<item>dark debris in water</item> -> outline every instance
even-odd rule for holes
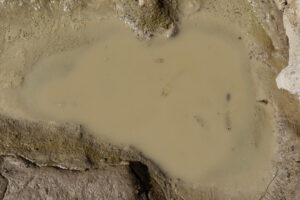
[[[262,103],[266,105],[270,102],[266,99],[261,99],[263,100],[259,100],[256,102]]]
[[[194,115],[194,118],[198,124],[202,127],[206,126],[205,125],[205,122],[203,118],[202,117],[198,115]]]
[[[227,102],[230,102],[231,98],[231,94],[229,93],[227,93],[226,98]]]
[[[163,58],[156,58],[155,61],[155,63],[160,64],[164,63],[165,61],[165,59]]]
[[[225,115],[225,119],[226,129],[229,131],[231,131],[232,127],[232,124],[230,111],[227,111]]]

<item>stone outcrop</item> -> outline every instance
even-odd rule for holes
[[[127,24],[136,32],[138,36],[143,38],[147,37],[151,37],[154,33],[165,33],[166,37],[170,37],[176,33],[176,24],[175,24],[177,17],[177,0],[135,0],[137,1],[129,0],[113,0],[118,16],[122,20]]]
[[[297,95],[300,99],[300,0],[292,0],[285,6],[283,19],[285,28],[286,29],[286,33],[289,39],[289,61],[288,66],[281,71],[276,80],[278,88],[287,90],[293,94]]]
[[[16,200],[47,199],[63,200],[74,199],[80,199],[91,200],[100,199],[129,200],[138,198],[139,184],[128,165],[108,166],[103,169],[99,169],[83,171],[69,170],[63,170],[58,168],[48,167],[38,167],[26,160],[14,157],[4,157],[0,164],[0,172],[5,179],[2,182],[0,178],[0,191],[2,191],[2,196],[4,200]],[[4,185],[8,182],[8,185]]]

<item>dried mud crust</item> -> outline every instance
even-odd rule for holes
[[[178,180],[173,180],[166,176],[157,166],[134,149],[127,150],[102,141],[93,137],[82,126],[70,123],[62,124],[26,120],[15,117],[6,117],[13,114],[5,110],[0,111],[5,114],[0,116],[0,153],[1,157],[0,182],[0,199],[6,195],[13,192],[9,187],[14,178],[5,172],[4,166],[9,166],[18,173],[31,171],[43,180],[43,173],[48,170],[50,174],[65,173],[64,174],[98,172],[108,169],[117,174],[120,169],[125,170],[121,179],[127,182],[130,190],[128,198],[147,199],[202,199],[209,200],[236,199],[240,200],[255,199],[278,200],[288,199],[292,200],[299,199],[300,156],[300,113],[298,100],[286,92],[278,90],[274,81],[276,76],[282,68],[286,66],[288,57],[288,45],[282,21],[282,14],[286,5],[286,1],[265,1],[251,0],[249,5],[247,1],[233,0],[186,0],[186,2],[196,6],[198,11],[205,10],[221,17],[227,18],[245,30],[245,36],[241,37],[248,43],[249,55],[253,68],[255,82],[262,91],[257,97],[267,99],[276,121],[277,129],[277,155],[273,160],[274,176],[260,194],[252,196],[220,191],[216,188],[201,188],[196,190]],[[22,83],[26,74],[30,71],[33,64],[43,55],[50,55],[57,51],[64,51],[87,43],[91,43],[97,39],[97,33],[89,35],[90,39],[83,38],[83,30],[88,28],[91,23],[97,24],[97,20],[114,14],[126,23],[142,38],[147,38],[157,33],[165,33],[171,36],[176,29],[177,11],[180,7],[176,1],[148,0],[141,1],[133,0],[123,0],[106,1],[100,0],[96,1],[35,1],[31,3],[24,1],[21,6],[15,1],[3,1],[0,7],[0,88],[18,88]],[[66,183],[78,175],[65,175]]]

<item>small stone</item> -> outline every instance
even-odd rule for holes
[[[145,1],[143,0],[139,0],[139,6],[141,7],[145,5]]]

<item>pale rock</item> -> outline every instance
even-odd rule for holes
[[[300,21],[300,0],[291,0],[288,5],[285,9],[283,18],[284,24],[286,31],[286,33],[289,39],[289,62],[287,67],[282,70],[279,74],[276,79],[277,85],[279,89],[284,89],[288,91],[293,94],[297,95],[300,100],[300,25],[299,27]]]

